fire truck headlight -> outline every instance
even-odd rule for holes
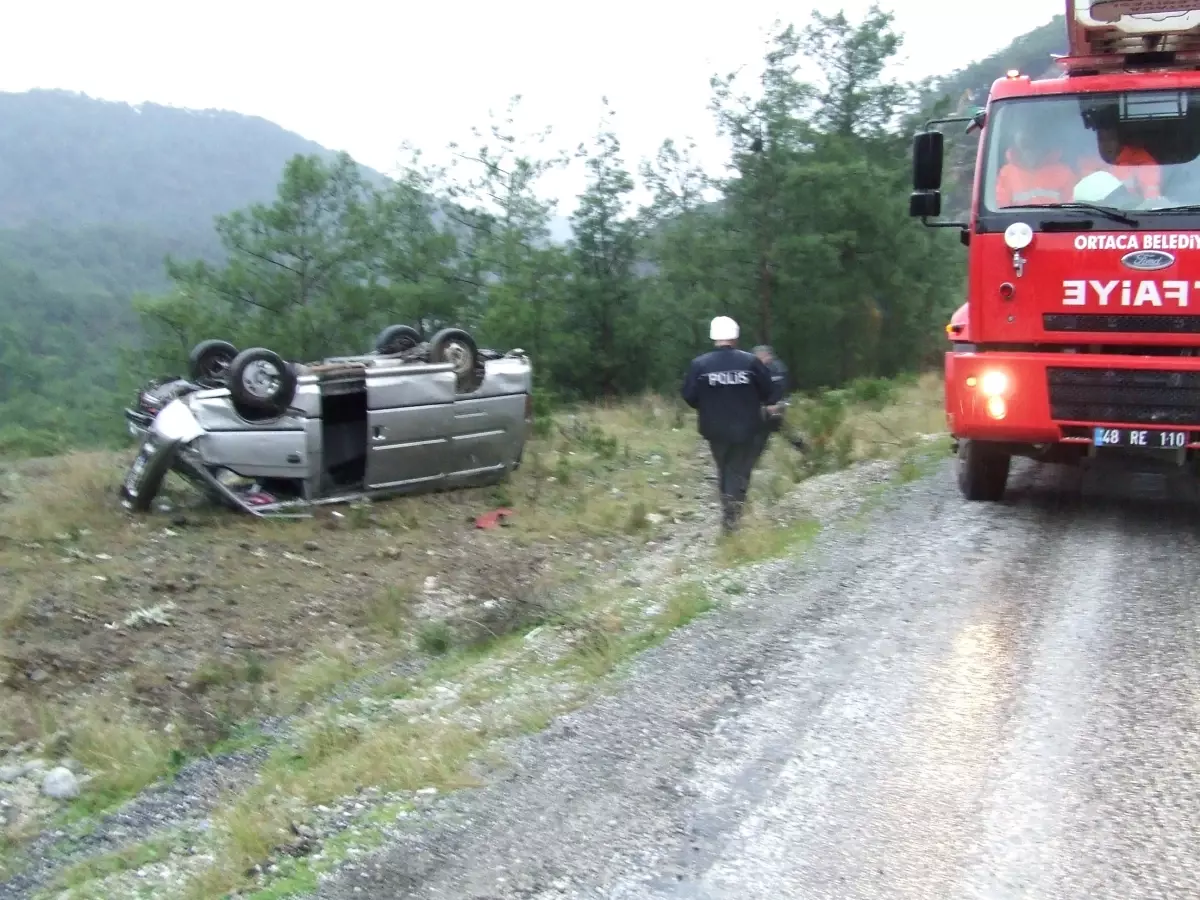
[[[1011,250],[1020,251],[1030,246],[1033,240],[1033,233],[1032,228],[1027,222],[1014,222],[1005,230],[1004,237],[1005,243]]]
[[[1002,397],[996,396],[988,397],[987,404],[987,413],[994,419],[999,420],[1005,418],[1007,411],[1006,403]]]
[[[1007,374],[1003,372],[994,370],[983,373],[981,380],[981,390],[984,396],[991,398],[997,398],[1008,391],[1009,381]]]

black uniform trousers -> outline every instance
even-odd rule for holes
[[[718,489],[721,499],[723,525],[727,528],[734,526],[741,517],[749,488],[752,472],[765,445],[765,430],[742,442],[709,441],[717,472]]]

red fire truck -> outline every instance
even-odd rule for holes
[[[1061,75],[1036,81],[1014,70],[994,82],[985,107],[970,115],[931,120],[914,139],[911,214],[932,227],[957,227],[968,250],[968,298],[946,328],[952,347],[945,355],[945,416],[957,450],[959,487],[969,500],[995,501],[1003,498],[1013,456],[1071,464],[1109,453],[1194,466],[1200,447],[1200,0],[1066,0],[1069,53],[1057,60]],[[969,215],[966,222],[940,220],[944,135],[933,126],[962,121],[979,134]]]

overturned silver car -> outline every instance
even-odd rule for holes
[[[259,516],[310,515],[313,506],[413,493],[487,485],[500,481],[519,466],[532,423],[532,366],[523,352],[480,350],[466,331],[446,328],[426,341],[410,326],[394,325],[381,332],[373,353],[306,364],[290,363],[264,347],[239,351],[225,341],[204,341],[192,351],[189,377],[154,382],[139,393],[136,405],[124,411],[130,432],[142,441],[119,491],[124,507],[141,513],[150,510],[168,472],[175,471],[225,507]]]

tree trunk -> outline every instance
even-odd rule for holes
[[[760,322],[759,326],[760,336],[760,343],[771,344],[772,316],[772,288],[768,257],[764,251],[760,260],[760,276],[759,280],[760,296]]]

